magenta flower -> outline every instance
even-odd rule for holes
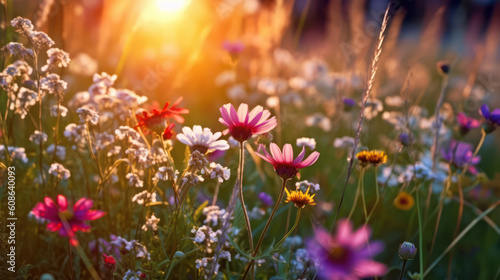
[[[232,41],[225,41],[222,46],[224,50],[226,50],[231,56],[235,56],[242,52],[244,48],[244,44],[242,42],[238,41],[230,42]]]
[[[498,108],[490,112],[488,105],[484,104],[480,107],[480,111],[481,115],[485,118],[486,122],[484,125],[484,129],[486,133],[490,133],[494,131],[496,128],[496,126],[500,125],[500,109]]]
[[[469,117],[468,117],[463,113],[458,113],[457,116],[457,121],[459,125],[461,135],[466,135],[471,129],[479,127],[480,125],[479,121],[473,118]]]
[[[86,232],[90,231],[91,227],[84,222],[88,220],[95,220],[105,215],[105,212],[97,210],[90,210],[93,206],[93,202],[91,199],[83,198],[79,199],[74,205],[72,209],[68,209],[68,202],[65,196],[61,195],[57,195],[57,204],[49,197],[45,197],[44,201],[37,204],[31,212],[38,218],[42,218],[51,222],[47,225],[47,229],[53,231],[53,232],[58,231],[60,236],[68,237],[70,242],[73,246],[77,246],[78,242],[75,236],[75,232],[79,231]],[[68,225],[63,225],[63,218],[67,221]]]
[[[473,159],[473,147],[471,144],[454,140],[452,139],[447,149],[442,149],[441,152],[443,159],[449,162],[454,166],[458,168],[462,168],[466,166],[470,162],[468,170],[473,174],[477,174],[477,170],[474,165],[478,164],[480,161],[480,156],[475,156]]]
[[[367,277],[380,276],[384,275],[387,270],[386,265],[375,261],[371,258],[383,251],[384,247],[383,243],[378,241],[368,242],[371,235],[371,229],[366,225],[353,232],[352,225],[349,220],[339,220],[335,236],[332,236],[324,229],[316,229],[314,239],[305,243],[308,251],[311,256],[319,261],[320,265],[318,272],[321,277],[325,279],[340,280],[354,280]]]
[[[253,135],[257,135],[266,133],[272,130],[277,124],[275,117],[269,118],[271,114],[268,110],[263,110],[263,106],[256,106],[252,111],[248,112],[248,104],[243,103],[238,107],[238,111],[236,111],[232,104],[226,104],[221,107],[220,110],[222,118],[218,118],[220,122],[229,128],[229,131],[233,138],[241,143],[249,139]]]
[[[285,144],[283,148],[283,154],[275,143],[271,143],[270,148],[271,154],[268,153],[261,143],[259,147],[259,153],[262,149],[265,154],[255,153],[260,157],[266,161],[272,164],[274,168],[277,173],[283,180],[287,180],[297,175],[299,169],[310,166],[316,162],[320,154],[316,151],[312,153],[303,161],[302,160],[305,154],[305,147],[303,147],[301,153],[294,160],[293,155],[293,149],[291,144]]]

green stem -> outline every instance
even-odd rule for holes
[[[403,261],[403,265],[402,267],[400,276],[399,280],[402,280],[403,278],[404,273],[406,264],[407,262],[407,260],[405,260]]]
[[[359,178],[356,192],[353,204],[348,216],[349,221],[350,220],[354,211],[356,207],[357,202],[360,195],[361,181],[361,177],[363,176],[364,172],[364,168],[362,168],[360,174],[360,178]]]
[[[377,174],[378,174],[377,170],[378,170],[376,166],[375,169],[375,180],[376,194],[376,198],[375,203],[367,218],[365,222],[365,226],[367,224],[370,218],[374,212],[374,211],[380,200],[379,185],[378,181],[378,177]]]
[[[423,231],[422,218],[420,206],[419,191],[419,185],[417,185],[416,190],[416,198],[417,206],[416,204],[417,210],[419,229],[419,256],[420,278],[421,276],[420,280],[424,280],[424,272],[423,267],[424,263],[423,250]]]
[[[277,244],[273,249],[273,250],[279,248],[282,244],[291,234],[295,229],[297,226],[299,222],[301,211],[302,209],[299,208],[297,212],[297,213],[294,224],[292,227],[288,232]]]
[[[366,222],[368,219],[368,217],[366,203],[364,189],[364,171],[363,171],[360,177],[361,185],[361,192],[363,207],[365,219]]]
[[[239,166],[239,177],[238,175],[239,182],[239,186],[240,190],[239,193],[241,205],[243,212],[245,220],[245,224],[248,236],[250,249],[252,254],[254,253],[254,247],[250,221],[246,208],[244,198],[243,189],[243,185],[244,153],[244,142],[241,142],[240,145]]]

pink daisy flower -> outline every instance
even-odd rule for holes
[[[321,265],[318,269],[319,274],[323,279],[340,280],[354,280],[368,277],[381,276],[385,274],[387,270],[387,266],[371,259],[384,250],[383,242],[376,241],[368,242],[372,232],[368,226],[364,226],[353,232],[352,223],[348,220],[340,220],[338,224],[336,233],[333,237],[325,229],[316,229],[314,239],[307,242],[306,245],[308,251],[311,256],[319,261]]]
[[[303,161],[305,153],[305,147],[303,147],[301,153],[294,160],[293,155],[293,149],[291,144],[285,144],[283,148],[283,152],[281,152],[279,148],[275,143],[270,143],[270,155],[261,143],[259,147],[259,153],[262,149],[265,154],[255,153],[260,157],[266,161],[272,164],[274,168],[277,173],[283,180],[287,180],[297,175],[299,169],[310,166],[316,162],[320,154],[316,151],[312,153]]]
[[[68,237],[70,242],[73,246],[77,246],[78,242],[75,236],[75,232],[79,231],[86,232],[90,231],[91,227],[84,222],[88,220],[95,220],[105,215],[105,212],[97,210],[90,210],[93,206],[93,202],[91,199],[83,198],[79,199],[74,205],[71,210],[68,206],[68,202],[65,196],[61,195],[57,195],[57,204],[49,197],[45,197],[44,202],[40,202],[33,208],[32,213],[38,218],[42,218],[51,222],[47,225],[47,229],[53,231],[53,232],[58,231],[60,236]],[[68,230],[63,223],[63,216],[69,225]]]
[[[220,110],[222,118],[218,118],[220,122],[229,128],[229,131],[233,138],[241,143],[249,139],[253,135],[257,135],[266,133],[272,130],[277,124],[276,117],[269,118],[271,114],[268,110],[264,110],[262,106],[256,106],[253,110],[249,112],[247,104],[243,103],[238,107],[238,111],[236,111],[232,104],[226,104],[221,107]]]

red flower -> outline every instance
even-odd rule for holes
[[[142,279],[146,279],[147,277],[146,273],[141,273],[139,277]]]
[[[272,164],[274,168],[277,173],[283,180],[287,180],[297,175],[299,169],[310,166],[316,162],[320,154],[316,151],[312,153],[304,160],[303,160],[305,153],[305,149],[303,146],[301,153],[294,160],[293,155],[293,150],[291,144],[285,144],[283,148],[283,154],[275,143],[271,143],[270,148],[271,154],[268,153],[261,143],[259,147],[259,153],[262,149],[265,154],[255,153],[260,157],[266,161]]]
[[[167,140],[172,138],[174,133],[173,130],[174,126],[175,128],[175,123],[170,123],[165,129],[163,133],[163,140]]]
[[[144,127],[149,129],[149,130],[161,135],[167,127],[167,119],[172,118],[176,121],[180,123],[184,123],[184,118],[179,114],[185,114],[189,113],[189,110],[184,108],[178,107],[183,98],[179,97],[172,105],[169,109],[168,107],[171,103],[167,102],[161,111],[153,108],[151,113],[145,112],[136,115],[139,124],[135,127]]]
[[[49,197],[45,197],[44,202],[40,202],[33,208],[32,213],[38,218],[46,219],[51,222],[47,225],[47,229],[53,231],[53,232],[58,231],[60,236],[68,237],[71,244],[74,246],[78,245],[78,241],[75,236],[75,232],[79,231],[86,232],[90,231],[91,227],[84,222],[88,220],[95,220],[105,215],[105,212],[97,210],[90,210],[93,206],[93,202],[91,199],[83,198],[79,199],[74,205],[72,209],[68,209],[68,203],[66,198],[62,195],[57,195],[57,204]]]
[[[107,256],[104,252],[103,254],[104,268],[108,271],[112,272],[116,271],[116,261],[113,256]]]

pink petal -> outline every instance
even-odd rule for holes
[[[56,205],[53,200],[49,197],[45,197],[44,199],[45,205],[46,205],[51,208],[57,208]]]
[[[259,147],[258,152],[254,153],[269,163],[274,164],[275,164],[275,160],[269,154],[262,144],[260,144]],[[259,153],[262,149],[264,153],[264,155],[263,155]]]
[[[93,201],[90,199],[84,198],[80,198],[75,204],[73,208],[73,209],[75,213],[77,212],[86,211],[92,208],[93,206]]]
[[[95,220],[99,218],[100,218],[105,215],[105,213],[104,211],[94,210],[89,210],[89,211],[85,213],[82,217],[82,219],[89,220]]]
[[[255,121],[255,124],[257,124],[260,120],[263,114],[263,110],[262,106],[256,106],[249,114],[249,121],[251,122]]]
[[[230,111],[230,115],[232,120],[235,125],[242,123],[239,120],[238,115],[234,107],[231,104]]]
[[[247,126],[252,127],[256,125],[260,120],[262,116],[262,112],[258,112],[256,116],[250,118],[249,117],[250,121],[247,125]]]
[[[381,263],[373,261],[374,260],[360,260],[357,264],[354,270],[356,275],[363,278],[365,277],[380,276],[384,275],[387,271],[387,266]]]
[[[62,223],[57,221],[58,222],[52,222],[46,225],[47,229],[54,232],[60,230],[61,226],[62,228]]]
[[[337,226],[335,238],[339,243],[344,244],[350,244],[351,241],[350,241],[352,233],[352,225],[350,221],[350,220],[345,219],[338,221],[338,226]]]
[[[284,158],[279,148],[275,143],[271,143],[270,146],[270,150],[272,155],[276,162],[284,162]]]
[[[304,161],[297,165],[297,168],[302,168],[310,166],[316,162],[319,157],[320,154],[319,153],[315,151],[310,155]]]
[[[59,206],[60,209],[63,210],[67,210],[68,204],[66,197],[65,197],[62,195],[58,195],[57,198],[57,202]]]
[[[283,148],[283,156],[286,163],[291,163],[293,160],[293,149],[291,145],[292,144],[285,144]]]
[[[362,226],[351,235],[350,242],[351,245],[356,248],[363,246],[363,244],[367,244],[371,235],[371,231],[369,227],[367,226]]]
[[[305,147],[302,147],[302,150],[297,157],[292,163],[292,165],[296,165],[299,164],[302,160],[305,154]]]
[[[234,123],[231,118],[229,114],[230,108],[233,105],[229,104],[225,104],[224,106],[220,108],[220,111],[223,119],[228,125],[227,125],[228,127],[234,125]]]
[[[248,105],[244,103],[242,103],[238,108],[238,113],[237,111],[239,121],[243,123],[247,123],[248,121],[249,116],[248,115]]]

